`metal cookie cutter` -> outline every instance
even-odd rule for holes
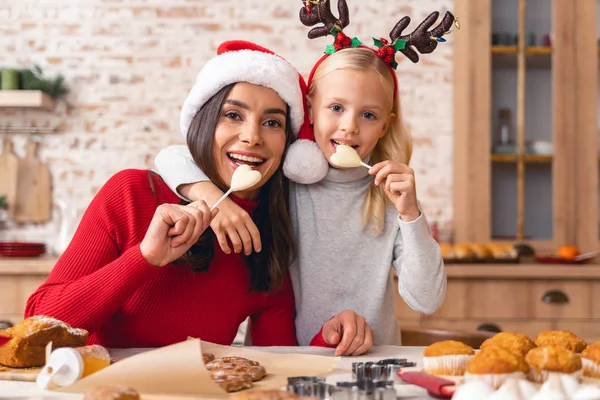
[[[356,362],[352,364],[352,378],[358,381],[366,379],[377,381],[392,381],[396,384],[403,384],[402,380],[397,375],[399,370],[402,368],[417,366],[415,362],[409,362],[405,359],[394,358],[392,359],[386,359],[375,362]]]
[[[288,380],[287,390],[299,396],[313,397],[323,399],[332,399],[332,395],[336,388],[335,386],[327,384],[325,383],[326,378],[324,377],[298,376],[300,377],[289,377]]]
[[[360,380],[353,382],[338,382],[336,390],[333,393],[331,400],[396,400],[396,392],[393,381],[384,381]]]

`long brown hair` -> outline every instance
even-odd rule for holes
[[[261,236],[262,250],[258,253],[254,252],[245,258],[250,272],[249,292],[253,290],[270,292],[280,286],[295,254],[292,225],[289,213],[289,181],[284,175],[280,166],[270,179],[261,187],[258,199],[259,204],[252,214],[252,218],[257,226]],[[192,120],[187,137],[187,143],[194,161],[209,179],[222,190],[226,192],[227,188],[216,170],[213,151],[215,130],[222,113],[222,107],[235,83],[223,88],[204,104]],[[210,227],[202,235],[186,257],[186,261],[191,264],[194,271],[207,271],[214,256],[213,246],[216,239],[213,231]],[[293,135],[288,106],[286,121],[286,143],[281,163],[283,164],[287,150],[293,139]]]

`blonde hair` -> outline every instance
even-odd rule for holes
[[[398,92],[394,93],[394,82],[392,73],[382,60],[378,58],[372,50],[364,48],[349,48],[336,52],[327,58],[316,68],[308,90],[308,95],[312,96],[315,92],[318,81],[330,72],[340,69],[366,70],[371,69],[378,73],[386,90],[385,95],[395,99],[392,106],[391,113],[395,114],[395,118],[389,126],[387,132],[377,143],[371,154],[370,161],[371,165],[387,160],[393,160],[408,165],[412,154],[412,139],[403,122]],[[389,201],[382,185],[378,186],[372,185],[363,203],[362,210],[362,227],[369,230],[375,237],[382,234],[385,222],[386,207]]]

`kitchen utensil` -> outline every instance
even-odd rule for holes
[[[0,196],[5,195],[8,208],[9,217],[14,212],[15,208],[17,193],[18,170],[19,164],[19,157],[13,152],[13,142],[6,136],[3,142],[3,150],[0,156]]]
[[[230,189],[210,208],[211,211],[218,206],[218,204],[224,200],[231,192],[240,191],[248,189],[256,185],[260,180],[262,176],[260,172],[252,169],[249,165],[244,164],[236,168],[233,174],[231,181]]]
[[[396,383],[402,383],[397,376],[398,371],[402,368],[417,366],[415,362],[409,362],[405,359],[393,358],[395,359],[387,359],[374,362],[356,362],[352,364],[352,379],[359,381],[367,379],[367,380],[380,381],[388,381],[392,380]]]
[[[371,166],[363,162],[356,150],[350,146],[341,144],[336,146],[336,152],[330,156],[330,160],[333,164],[339,167],[346,168],[356,167],[363,166],[370,169]]]
[[[450,380],[446,379],[419,371],[407,371],[399,370],[398,375],[403,381],[426,389],[429,395],[435,398],[444,399],[451,399],[456,389],[456,383]]]
[[[51,177],[48,168],[38,158],[38,143],[29,137],[26,144],[26,153],[25,158],[19,160],[18,173],[18,180],[16,206],[13,210],[11,218],[19,222],[32,222],[36,223],[48,221],[51,215]]]

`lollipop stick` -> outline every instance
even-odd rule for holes
[[[232,191],[231,187],[210,209],[210,211],[211,211],[218,206],[218,204],[224,200]]]
[[[361,165],[369,169],[373,168],[369,165],[361,161]]]

